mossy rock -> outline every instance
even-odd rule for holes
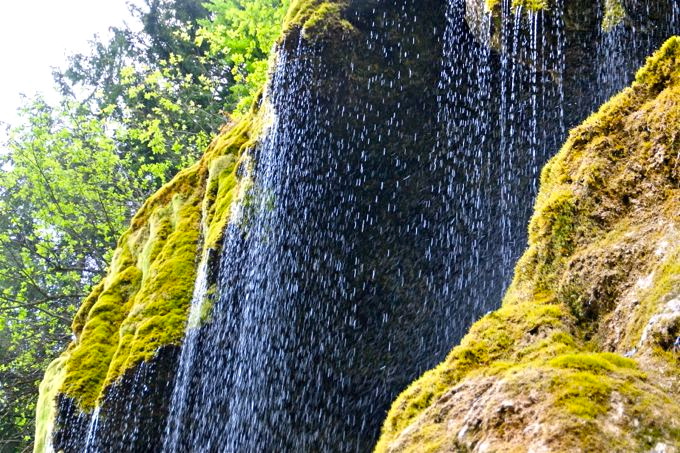
[[[680,222],[680,37],[673,37],[638,72],[635,83],[613,99],[572,132],[563,148],[543,170],[540,191],[531,223],[529,249],[517,265],[515,276],[501,309],[480,320],[443,363],[412,384],[391,406],[376,452],[439,451],[563,451],[646,451],[659,447],[677,448],[680,441],[680,351],[674,350],[671,339],[678,331],[680,283],[680,246],[677,241]]]
[[[321,40],[336,39],[340,36],[353,33],[354,26],[344,17],[348,9],[349,0],[333,0],[329,1],[315,0],[299,0],[292,3],[284,21],[284,32],[282,40],[295,29],[300,30],[306,41],[311,43]]]
[[[41,399],[38,411],[55,415],[49,410],[58,394],[71,399],[84,411],[91,411],[110,387],[128,371],[143,362],[151,360],[161,347],[180,344],[183,339],[201,250],[217,250],[220,246],[222,231],[232,215],[231,207],[243,182],[238,173],[238,165],[252,147],[260,130],[260,110],[254,109],[238,123],[226,127],[210,146],[200,162],[179,174],[146,202],[132,220],[130,228],[122,237],[114,254],[109,273],[92,291],[82,304],[72,324],[75,340],[49,370],[59,365],[60,373],[47,373],[42,385],[50,390]],[[49,431],[50,417],[42,417],[38,424],[38,431]]]

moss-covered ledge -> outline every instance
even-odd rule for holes
[[[35,451],[44,451],[50,443],[56,410],[56,402],[61,396],[72,400],[81,411],[88,412],[100,403],[112,385],[141,363],[153,359],[160,349],[172,345],[179,345],[183,341],[199,260],[209,250],[219,250],[225,225],[239,216],[234,209],[251,184],[245,167],[250,165],[250,151],[255,148],[270,116],[271,105],[266,97],[260,96],[251,111],[236,123],[226,126],[214,140],[198,163],[183,171],[144,203],[119,241],[108,274],[83,302],[72,324],[74,339],[63,354],[50,365],[42,382],[37,412]],[[342,17],[347,1],[294,0],[291,4],[279,43],[284,44],[300,37],[308,42],[327,41],[351,31],[351,25]],[[273,56],[270,66],[275,67],[277,59]]]
[[[307,40],[313,41],[318,38],[337,36],[338,33],[351,33],[354,27],[344,16],[348,9],[349,4],[349,0],[298,0],[292,4],[288,11],[284,21],[284,36],[293,29],[299,29]]]
[[[680,441],[680,352],[672,345],[680,333],[680,159],[680,37],[673,37],[640,70],[633,86],[618,95],[571,133],[565,146],[543,171],[540,192],[531,224],[529,249],[516,267],[515,278],[500,309],[479,321],[443,363],[412,384],[391,407],[376,452],[495,451],[645,451],[678,448]]]
[[[57,386],[60,393],[75,400],[83,410],[91,410],[103,394],[103,390],[140,362],[150,360],[160,347],[180,343],[183,337],[198,264],[203,248],[215,249],[219,244],[221,232],[230,215],[229,206],[217,202],[218,193],[223,199],[231,200],[239,185],[238,166],[254,138],[254,130],[249,126],[258,113],[253,111],[243,122],[227,130],[215,140],[200,162],[179,174],[145,203],[133,219],[127,232],[121,237],[107,276],[83,302],[73,322],[74,341],[58,360],[63,363],[64,373],[60,374],[61,384]],[[216,165],[226,160],[227,165]],[[56,388],[53,381],[49,389]]]
[[[628,19],[628,13],[623,0],[604,0],[601,13],[602,20],[601,25],[603,31],[608,32]],[[535,13],[541,11],[555,12],[559,8],[580,8],[579,4],[571,5],[563,5],[559,4],[554,0],[512,0],[510,3],[511,12],[515,13],[519,12],[524,13]],[[468,10],[468,17],[479,17],[481,11],[496,16],[500,16],[503,5],[502,0],[466,0],[466,6]]]
[[[230,204],[242,183],[238,169],[259,131],[253,124],[259,113],[254,109],[239,124],[226,129],[214,141],[198,163],[180,173],[146,202],[132,220],[129,228],[120,239],[107,275],[83,302],[72,323],[74,339],[65,352],[50,365],[41,384],[39,401],[37,406],[35,452],[48,451],[59,399],[66,396],[83,412],[88,412],[101,402],[108,388],[140,363],[151,360],[161,347],[180,344],[183,338],[198,265],[203,250],[218,248],[224,226],[230,217]],[[224,198],[217,200],[218,193]]]

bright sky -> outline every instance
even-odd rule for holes
[[[88,42],[95,34],[106,35],[110,26],[122,24],[130,16],[126,0],[0,0],[0,122],[16,122],[15,110],[20,104],[20,92],[30,96],[37,92],[42,92],[49,100],[52,89],[51,67],[61,67],[66,60],[66,56],[75,52],[88,50]]]

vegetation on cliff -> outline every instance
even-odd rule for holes
[[[132,26],[111,29],[110,39],[95,38],[88,52],[70,57],[67,67],[54,72],[60,96],[55,103],[41,98],[29,99],[20,114],[20,124],[12,126],[5,152],[0,153],[0,208],[5,214],[0,224],[0,444],[21,450],[31,442],[38,384],[46,367],[72,339],[70,326],[81,300],[87,299],[74,324],[74,331],[80,335],[97,292],[105,289],[112,302],[117,290],[112,282],[101,281],[111,262],[116,242],[143,201],[181,170],[195,163],[229,116],[249,116],[248,108],[241,107],[254,98],[261,82],[248,82],[252,74],[266,67],[269,50],[280,30],[286,2],[216,0],[204,6],[201,0],[149,0],[134,7]],[[149,269],[156,258],[175,252],[189,254],[189,238],[183,246],[168,245],[196,219],[188,213],[201,200],[179,198],[162,213],[154,213],[153,238],[126,238],[133,246],[145,245]],[[224,24],[245,30],[258,30],[257,43],[246,36],[239,42],[217,42],[217,29]],[[154,313],[151,305],[142,315],[182,323],[181,305],[174,309],[174,318],[166,313]],[[143,297],[152,298],[169,290],[157,277],[139,284],[157,282],[157,287]],[[224,166],[235,165],[236,161],[224,158],[209,171],[217,178]],[[100,318],[117,318],[121,313],[101,311]],[[130,345],[129,355],[151,355]],[[125,368],[127,354],[119,354],[117,366]],[[177,287],[170,297],[186,297]],[[187,224],[175,225],[174,220],[187,220]],[[237,13],[246,2],[250,9]],[[168,269],[153,269],[159,275]],[[150,335],[157,331],[146,325]]]
[[[82,411],[91,411],[110,387],[130,369],[152,358],[161,347],[179,344],[184,335],[188,312],[202,250],[218,249],[226,224],[234,218],[234,207],[242,197],[247,196],[249,151],[254,147],[267,119],[269,103],[259,95],[250,97],[256,102],[249,111],[239,115],[239,120],[227,126],[214,140],[198,163],[181,172],[147,201],[132,219],[130,227],[123,235],[113,256],[108,274],[84,300],[72,324],[74,339],[65,352],[50,367],[41,388],[36,445],[46,445],[53,421],[56,395],[62,395],[74,400]],[[313,36],[320,21],[331,25],[339,10],[327,2],[300,2],[293,5],[285,22],[285,29]],[[245,75],[260,71],[258,62],[249,67],[252,62],[262,58],[263,48],[243,51],[249,57],[234,57],[236,66],[244,77],[240,82],[245,87],[262,77],[256,74],[252,80]],[[234,6],[232,2],[212,2],[213,11]],[[204,39],[225,26],[219,24],[211,31],[204,27]],[[237,45],[228,39],[223,42],[213,42],[214,47]],[[246,12],[239,20],[255,21],[256,17]]]
[[[608,32],[618,25],[624,22],[628,16],[623,0],[605,0],[603,4],[603,12],[601,25],[603,30]],[[545,11],[549,11],[564,7],[559,5],[553,0],[512,0],[510,6],[515,10],[532,12]],[[501,0],[485,0],[484,6],[486,11],[492,12],[498,14],[503,4]],[[480,2],[483,0],[468,0],[468,2]],[[480,7],[476,6],[475,9]]]
[[[634,84],[617,96],[571,133],[565,146],[543,171],[540,191],[530,229],[529,248],[516,267],[515,277],[501,309],[482,318],[442,364],[412,384],[393,404],[376,451],[525,451],[528,445],[548,451],[588,449],[607,451],[642,451],[665,445],[676,446],[680,440],[680,352],[672,345],[680,333],[680,312],[677,301],[680,294],[680,248],[676,239],[680,223],[680,38],[674,37],[640,69]]]
[[[179,343],[183,337],[202,246],[216,248],[220,238],[212,233],[203,238],[200,232],[222,230],[230,214],[230,204],[215,206],[215,198],[206,196],[206,188],[227,200],[234,200],[240,179],[237,175],[242,157],[250,144],[254,130],[241,125],[232,127],[216,140],[200,162],[181,173],[146,202],[134,218],[130,228],[120,240],[108,276],[83,303],[73,325],[75,340],[65,353],[65,373],[60,392],[77,401],[82,409],[92,409],[106,386],[110,385],[127,370],[145,360],[150,360],[160,347]],[[215,160],[227,161],[227,165],[214,165]]]

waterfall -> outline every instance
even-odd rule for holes
[[[342,62],[345,70],[366,81],[366,86],[348,87],[341,70],[334,74],[303,40],[279,48],[276,68],[266,95],[267,127],[258,146],[250,151],[253,183],[241,206],[242,215],[232,221],[225,234],[218,279],[219,297],[213,308],[210,322],[197,335],[189,334],[184,349],[193,349],[190,383],[174,392],[184,401],[173,401],[172,417],[165,444],[165,451],[259,451],[274,448],[284,451],[365,451],[375,441],[383,414],[398,391],[445,352],[461,328],[445,318],[451,301],[440,297],[446,277],[440,272],[447,258],[435,241],[445,226],[437,221],[445,212],[440,191],[444,169],[429,172],[429,163],[411,151],[418,145],[435,146],[431,137],[438,123],[412,119],[410,111],[425,114],[436,110],[436,90],[423,99],[404,100],[401,94],[429,74],[438,75],[437,67],[414,67],[418,44],[412,37],[433,34],[413,20],[415,5],[396,5],[383,12],[357,11],[357,20],[366,20],[369,30],[364,53]],[[385,58],[390,68],[379,68],[370,63]],[[319,81],[336,80],[319,90]],[[397,38],[387,36],[387,30],[397,30]]]
[[[100,417],[100,407],[97,407],[93,412],[89,424],[85,440],[84,451],[89,453],[90,452],[95,451],[95,442],[99,425]]]
[[[456,243],[448,260],[451,271],[447,277],[450,286],[446,291],[454,309],[450,316],[462,330],[486,312],[497,308],[503,293],[510,281],[515,263],[526,243],[526,227],[536,193],[539,171],[555,148],[565,137],[563,111],[564,95],[562,85],[564,60],[561,16],[512,8],[509,0],[502,3],[500,29],[495,29],[490,15],[471,17],[465,14],[465,0],[453,0],[449,4],[441,82],[442,96],[439,118],[445,128],[441,139],[445,153],[444,159],[431,158],[433,164],[448,168],[446,196],[449,218],[442,242]],[[465,31],[471,20],[475,20],[475,40],[471,42]]]
[[[199,329],[202,319],[201,319],[207,304],[206,295],[208,288],[208,268],[210,261],[210,249],[204,249],[199,266],[187,324],[186,336],[181,351],[170,404],[170,411],[165,432],[165,449],[175,450],[182,427],[179,423],[185,415],[187,404],[187,393],[191,384],[190,379],[192,375],[193,362],[197,348]]]
[[[567,128],[582,120],[607,96],[630,81],[616,65],[637,66],[647,50],[658,45],[660,33],[624,24],[607,34],[596,27],[587,36],[570,28],[566,2],[558,0],[550,11],[535,12],[512,6],[512,0],[502,0],[497,16],[470,12],[476,0],[348,2],[346,17],[365,39],[350,37],[316,45],[294,31],[275,48],[275,63],[260,109],[265,128],[238,165],[242,185],[219,251],[205,250],[200,261],[185,338],[180,351],[160,351],[157,361],[139,366],[108,392],[101,408],[74,423],[72,438],[60,432],[55,445],[67,451],[138,451],[161,443],[147,432],[161,425],[162,452],[319,451],[362,452],[372,448],[388,406],[409,383],[442,360],[475,320],[498,306],[524,247],[540,169],[565,139]],[[67,406],[61,419],[75,420],[75,408]],[[676,3],[670,30],[677,30],[680,17]],[[158,381],[168,374],[175,380]]]
[[[285,300],[286,293],[296,292],[297,288],[276,286],[286,265],[285,248],[290,238],[280,220],[284,207],[275,202],[283,196],[291,196],[284,185],[293,181],[284,179],[285,173],[295,170],[286,166],[285,151],[303,130],[284,131],[282,121],[292,114],[295,105],[305,112],[304,98],[292,99],[285,84],[293,83],[298,94],[306,78],[298,62],[302,55],[299,50],[290,60],[285,52],[280,52],[277,67],[268,94],[272,104],[264,141],[253,153],[257,159],[256,170],[244,164],[244,171],[254,173],[243,177],[247,179],[256,176],[255,183],[234,207],[231,221],[226,231],[219,269],[220,295],[212,309],[212,321],[201,330],[195,327],[189,329],[181,357],[164,446],[164,451],[236,451],[239,445],[250,445],[243,437],[246,433],[242,425],[252,426],[255,435],[253,416],[267,416],[258,412],[258,396],[273,402],[275,398],[286,398],[285,394],[274,395],[266,384],[270,372],[286,373],[287,363],[268,363],[274,358],[265,356],[266,350],[278,344],[283,348],[291,348],[282,339],[295,340],[295,332],[285,332],[286,337],[275,338],[277,326],[273,324],[276,320],[287,321],[286,313],[290,313]],[[199,392],[193,385],[198,374]],[[274,110],[283,107],[283,111]]]
[[[548,50],[539,35],[540,13],[512,21],[505,44],[510,49],[502,62],[493,58],[489,42],[480,42],[465,30],[463,2],[455,1],[449,5],[439,56],[443,69],[428,69],[440,82],[426,105],[413,101],[408,105],[402,94],[424,75],[414,73],[409,57],[419,27],[411,6],[395,6],[392,17],[387,12],[357,11],[357,21],[370,14],[366,52],[373,58],[387,59],[392,67],[376,69],[357,56],[347,62],[349,72],[366,79],[365,97],[348,98],[337,88],[311,89],[333,75],[304,40],[279,48],[276,69],[266,94],[267,127],[245,166],[253,182],[225,233],[218,275],[218,293],[208,325],[187,331],[164,445],[165,451],[261,451],[275,446],[282,451],[363,451],[372,445],[384,410],[403,385],[437,362],[478,316],[497,307],[515,258],[523,248],[524,229],[536,187],[534,181],[548,149],[538,131],[556,123],[547,133],[555,143],[563,138],[562,120],[544,113],[549,102],[560,103],[560,89],[547,81]],[[432,123],[424,124],[405,112],[408,108],[439,111]],[[432,150],[427,160],[408,150],[427,145]],[[385,32],[396,29],[401,39],[390,43]],[[534,61],[529,67],[518,62],[527,51]],[[499,86],[504,90],[500,100],[490,95]],[[531,96],[521,99],[520,95],[528,86]],[[520,129],[517,117],[530,126]]]
[[[601,30],[596,55],[597,79],[597,91],[595,95],[595,100],[598,105],[606,101],[631,83],[638,68],[642,66],[646,57],[652,54],[659,46],[659,35],[670,36],[680,31],[680,3],[676,0],[661,0],[657,2],[638,2],[635,17],[627,18],[610,30]],[[666,17],[668,3],[670,6],[671,18]],[[661,21],[661,16],[667,20]]]

